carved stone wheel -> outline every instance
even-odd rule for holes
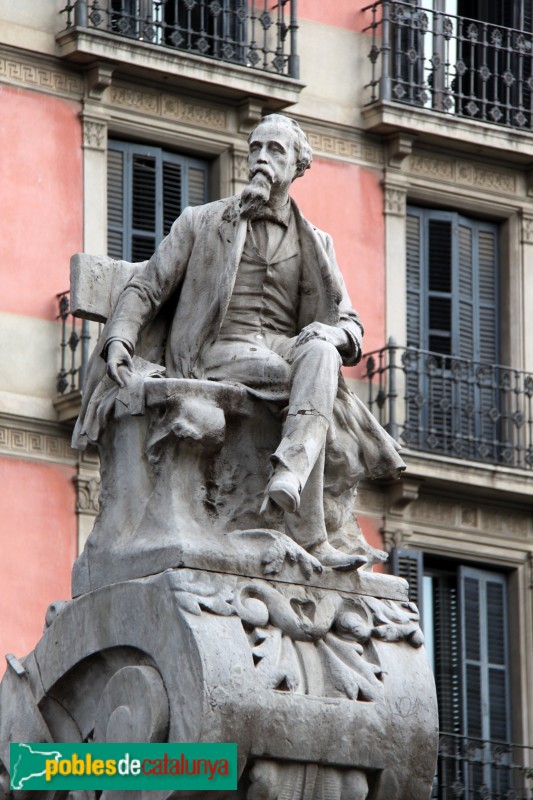
[[[148,666],[131,666],[120,669],[107,683],[97,708],[95,721],[94,742],[165,742],[169,721],[169,710],[167,694],[161,677],[157,670]]]

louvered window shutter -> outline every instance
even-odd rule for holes
[[[110,140],[108,154],[108,255],[132,261],[143,261],[150,257],[163,237],[168,234],[173,223],[186,206],[203,204],[207,201],[208,191],[207,179],[208,173],[206,162],[167,152],[160,149]]]
[[[497,227],[491,224],[476,221],[451,213],[409,207],[407,212],[406,241],[407,298],[407,343],[409,347],[415,347],[441,354],[483,361],[493,365],[498,359],[497,295],[498,289],[497,251],[498,246]]]
[[[423,552],[418,550],[403,548],[393,548],[390,557],[390,566],[392,574],[399,576],[407,580],[409,584],[409,600],[416,604],[421,614],[423,569]]]
[[[422,332],[425,325],[425,319],[423,318],[424,306],[422,302],[422,266],[424,262],[423,250],[425,241],[424,212],[418,209],[408,209],[406,220],[406,275],[407,347],[417,350],[423,346]],[[406,374],[407,419],[404,434],[404,438],[407,444],[417,449],[423,448],[424,424],[427,411],[424,400],[424,376],[421,367],[424,357],[412,354]]]
[[[522,26],[521,30],[526,33],[533,34],[533,0],[523,0],[524,7],[523,8]]]
[[[409,209],[406,219],[406,269],[407,309],[407,346],[417,348],[422,347],[421,321],[421,293],[422,289],[421,282],[421,272],[423,260],[422,252],[423,240],[423,213],[417,209]]]
[[[125,155],[123,151],[114,149],[109,146],[107,162],[107,188],[108,210],[108,255],[117,259],[123,258],[124,250],[125,221],[126,217],[125,210],[126,194],[124,182],[125,178],[125,169],[124,165]]]
[[[407,443],[423,449],[477,457],[481,454],[491,460],[499,458],[494,451],[494,412],[498,413],[499,399],[496,381],[478,379],[478,361],[492,367],[499,362],[497,229],[495,225],[469,219],[454,213],[409,207],[407,215],[406,238],[407,346],[434,353],[429,356],[423,352],[415,358],[417,369],[407,370]]]
[[[469,784],[468,789],[474,795],[484,786],[497,791],[504,797],[510,785],[510,775],[506,768],[506,757],[496,769],[492,755],[493,744],[487,742],[508,742],[510,737],[509,662],[507,634],[508,630],[506,580],[504,575],[461,566],[459,573],[462,642],[461,647],[461,659],[463,671],[462,688],[463,733],[471,739],[480,741],[475,743],[481,753],[480,764],[474,766],[468,777]]]
[[[441,730],[447,733],[460,734],[462,725],[461,713],[459,631],[458,595],[455,575],[440,574],[432,579],[433,597],[433,631],[435,662],[435,676],[439,708],[439,725]]]
[[[509,673],[507,632],[508,628],[507,615],[506,581],[504,575],[462,566],[460,570],[460,594],[462,641],[464,733],[468,736],[507,742],[510,732],[509,707]],[[489,710],[484,714],[483,709]]]

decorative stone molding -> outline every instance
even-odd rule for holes
[[[110,105],[133,110],[148,115],[187,122],[211,129],[223,130],[227,129],[227,114],[223,109],[192,102],[174,95],[146,90],[112,86],[110,92],[109,101]]]
[[[450,158],[437,157],[430,153],[417,153],[409,156],[407,164],[407,171],[411,174],[458,184],[499,194],[517,194],[517,175],[510,171],[498,170],[476,165],[466,161]]]
[[[0,82],[35,89],[49,93],[80,97],[83,95],[84,87],[82,78],[68,72],[41,65],[15,57],[14,56],[0,56]]]
[[[357,514],[375,516],[382,516],[385,512],[386,504],[385,493],[381,487],[376,488],[366,481],[364,481],[357,487],[356,504]]]
[[[73,479],[77,490],[77,498],[76,511],[80,514],[88,514],[94,516],[99,512],[99,505],[100,480],[94,477],[90,478],[82,477],[78,475]]]
[[[111,84],[114,69],[112,66],[104,64],[96,64],[89,69],[86,74],[87,78],[88,92],[90,97],[95,100],[100,100],[102,97],[104,92]]]
[[[497,508],[485,508],[481,507],[480,512],[481,521],[480,528],[485,531],[493,535],[508,536],[519,538],[526,538],[531,532],[532,525],[530,512],[526,512],[507,508],[503,511]]]
[[[254,126],[258,123],[262,116],[263,102],[255,98],[248,98],[239,106],[238,115],[238,126],[239,132],[247,134],[252,130]]]
[[[525,539],[533,534],[533,522],[529,511],[518,508],[513,509],[508,507],[503,510],[488,504],[477,503],[477,504],[457,502],[452,498],[425,496],[410,503],[408,515],[410,526],[432,526],[458,532],[468,529],[497,537],[512,537],[516,539]]]
[[[479,516],[480,518],[479,510],[476,506],[464,505],[460,509],[460,515],[461,527],[479,528]]]
[[[29,428],[15,427],[1,422],[0,427],[0,454],[35,460],[73,465],[77,462],[77,454],[70,448],[70,438],[59,434],[53,434]]]
[[[106,151],[107,137],[107,127],[106,123],[94,118],[83,116],[83,146],[86,148],[102,151]]]
[[[412,502],[418,499],[420,487],[423,481],[406,478],[402,478],[401,480],[390,485],[388,490],[390,505],[390,511],[397,513],[402,514]]]
[[[419,499],[411,505],[409,517],[413,521],[420,521],[446,527],[456,528],[460,527],[457,514],[458,508],[456,504],[451,500],[426,496]]]
[[[456,170],[456,180],[460,183],[470,186],[499,193],[510,194],[515,194],[517,190],[517,185],[516,176],[511,173],[484,168],[465,162],[458,162]]]
[[[453,180],[454,170],[454,165],[453,161],[431,156],[419,155],[414,155],[409,158],[408,166],[409,171],[419,175],[445,180]]]
[[[405,547],[410,536],[410,532],[401,528],[393,529],[388,529],[384,528],[383,531],[384,544],[386,551],[390,553],[391,550],[395,548],[399,549]]]
[[[307,135],[309,143],[315,155],[328,157],[358,163],[367,163],[380,166],[384,165],[384,153],[382,148],[363,139],[348,139],[310,130],[302,123]]]
[[[406,196],[407,192],[405,187],[393,186],[385,185],[385,213],[390,215],[404,217],[406,213]]]
[[[522,217],[522,226],[521,237],[522,243],[529,244],[533,244],[533,216],[529,216],[525,214]]]
[[[233,179],[236,185],[240,184],[245,185],[248,180],[248,160],[246,155],[239,154],[235,153],[233,160]]]
[[[387,146],[388,162],[390,166],[401,168],[406,158],[411,155],[414,141],[416,137],[403,133],[396,133],[389,138]]]

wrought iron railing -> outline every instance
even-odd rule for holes
[[[507,743],[491,741],[441,732],[439,739],[439,750],[437,768],[432,796],[432,800],[531,800],[533,796],[533,748]]]
[[[61,396],[74,392],[81,391],[84,381],[90,353],[90,340],[89,323],[85,320],[78,320],[70,312],[70,293],[66,291],[57,295],[58,303],[58,318],[61,322],[60,363],[60,369],[58,373],[56,385],[57,392]]]
[[[183,51],[197,55],[242,65],[299,79],[299,67],[297,51],[297,0],[69,0],[61,12],[66,18],[66,29],[75,27],[101,30],[115,35]]]
[[[533,129],[533,35],[523,31],[430,9],[406,0],[379,0],[365,10],[371,12],[371,23],[367,30],[373,34],[369,55],[372,65],[372,75],[370,84],[371,102],[388,100],[447,113],[466,118],[527,130]]]
[[[505,366],[487,364],[412,348],[398,347],[391,339],[386,348],[365,355],[369,407],[394,438],[413,450],[524,469],[533,469],[533,374]]]

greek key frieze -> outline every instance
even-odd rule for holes
[[[80,77],[59,71],[6,57],[0,57],[0,81],[19,86],[24,86],[54,93],[81,96],[83,92],[83,82]]]
[[[331,135],[324,134],[313,131],[306,131],[308,140],[315,154],[338,158],[344,160],[359,162],[369,162],[373,164],[382,165],[384,162],[384,156],[381,148],[377,146],[361,141],[357,141],[345,139]]]
[[[10,427],[6,425],[0,425],[0,454],[54,462],[74,464],[76,460],[76,455],[71,449],[69,439],[58,435]]]

